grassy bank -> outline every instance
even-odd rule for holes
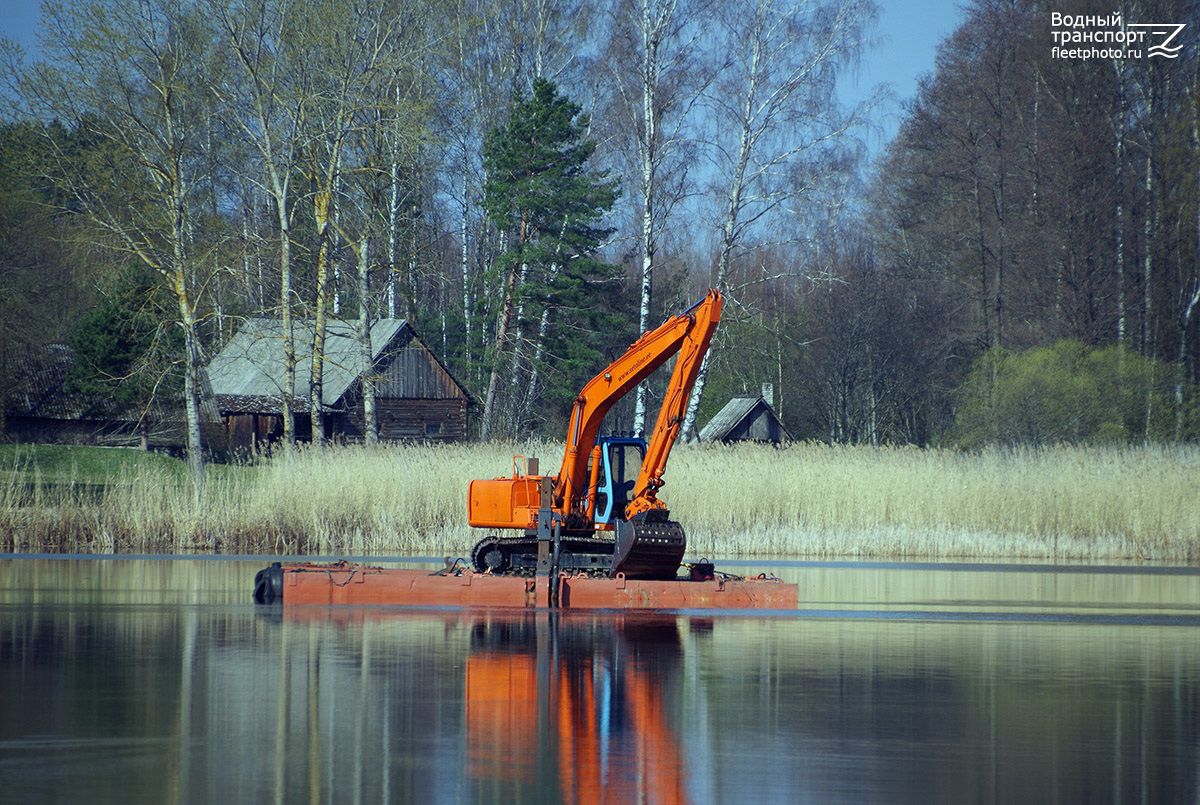
[[[1200,561],[1200,449],[1194,447],[1001,449],[972,452],[800,444],[780,450],[748,445],[732,448],[679,446],[673,454],[662,496],[689,533],[690,556],[995,558]],[[510,474],[513,452],[538,454],[546,471],[556,471],[561,449],[555,446],[472,445],[436,447],[341,448],[323,451],[300,450],[249,466],[211,468],[203,507],[195,510],[180,463],[131,451],[0,447],[0,551],[209,551],[298,554],[465,554],[478,535],[465,526],[465,499],[468,480]]]

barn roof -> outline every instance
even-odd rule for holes
[[[776,421],[786,438],[791,438],[773,410],[761,395],[734,396],[705,426],[698,435],[701,442],[722,441],[747,418],[753,414],[761,405],[769,416]]]
[[[221,410],[277,412],[284,385],[284,344],[282,324],[278,318],[249,318],[209,364],[208,373]],[[326,325],[325,360],[321,403],[327,407],[335,406],[359,376],[367,370],[358,339],[356,323],[331,319]],[[297,367],[293,391],[295,410],[306,411],[309,405],[312,347],[315,325],[312,319],[294,319],[293,323]],[[377,361],[388,346],[400,340],[416,339],[422,345],[468,399],[472,399],[469,391],[458,382],[419,337],[406,319],[378,319],[371,328],[372,362]]]
[[[144,415],[135,405],[122,403],[71,390],[69,380],[75,361],[74,349],[64,344],[51,344],[17,351],[11,385],[3,401],[8,416],[67,421],[87,421],[138,422]],[[183,420],[182,404],[178,395],[160,395],[153,400],[146,415],[151,421]],[[203,422],[216,422],[220,419],[210,399],[201,402],[201,416]]]
[[[21,352],[17,356],[12,386],[5,399],[6,412],[11,415],[57,419],[81,419],[87,404],[80,395],[66,394],[65,387],[74,362],[74,353],[69,346],[61,344],[50,344],[41,349]]]

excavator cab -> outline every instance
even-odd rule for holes
[[[601,461],[595,495],[595,509],[594,524],[601,525],[609,523],[614,517],[623,518],[625,509],[632,497],[633,490],[644,460],[647,444],[643,438],[618,436],[608,436],[597,439]]]

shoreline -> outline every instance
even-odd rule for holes
[[[729,447],[679,445],[673,454],[662,497],[688,533],[689,557],[736,556],[754,560],[1109,562],[1151,562],[1185,566],[1200,563],[1200,450],[1197,446],[1001,448],[969,452],[933,449],[831,446],[809,443],[777,448],[748,445]],[[178,461],[134,452],[103,455],[121,466],[86,469],[95,449],[6,446],[0,453],[0,553],[432,556],[465,555],[480,536],[465,525],[468,481],[511,473],[513,454],[552,457],[562,449],[547,443],[299,449],[241,466],[211,465],[202,505],[196,509]]]

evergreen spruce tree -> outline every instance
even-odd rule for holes
[[[68,383],[68,390],[86,395],[96,401],[98,410],[109,404],[134,407],[143,417],[142,435],[146,435],[146,413],[156,397],[168,403],[180,393],[182,381],[172,359],[182,347],[183,336],[171,321],[171,300],[146,269],[130,265],[102,290],[98,302],[77,321],[68,338],[76,359]]]
[[[536,79],[531,96],[517,100],[506,124],[493,130],[485,140],[483,153],[486,176],[483,207],[494,224],[507,238],[507,249],[495,263],[500,300],[481,435],[485,438],[498,432],[501,376],[510,377],[506,413],[511,434],[522,434],[532,423],[535,402],[545,401],[552,410],[568,405],[590,368],[592,372],[618,320],[610,313],[617,267],[595,259],[593,254],[612,230],[600,226],[601,217],[616,203],[618,184],[604,173],[586,169],[596,144],[586,138],[588,118],[548,80]]]

